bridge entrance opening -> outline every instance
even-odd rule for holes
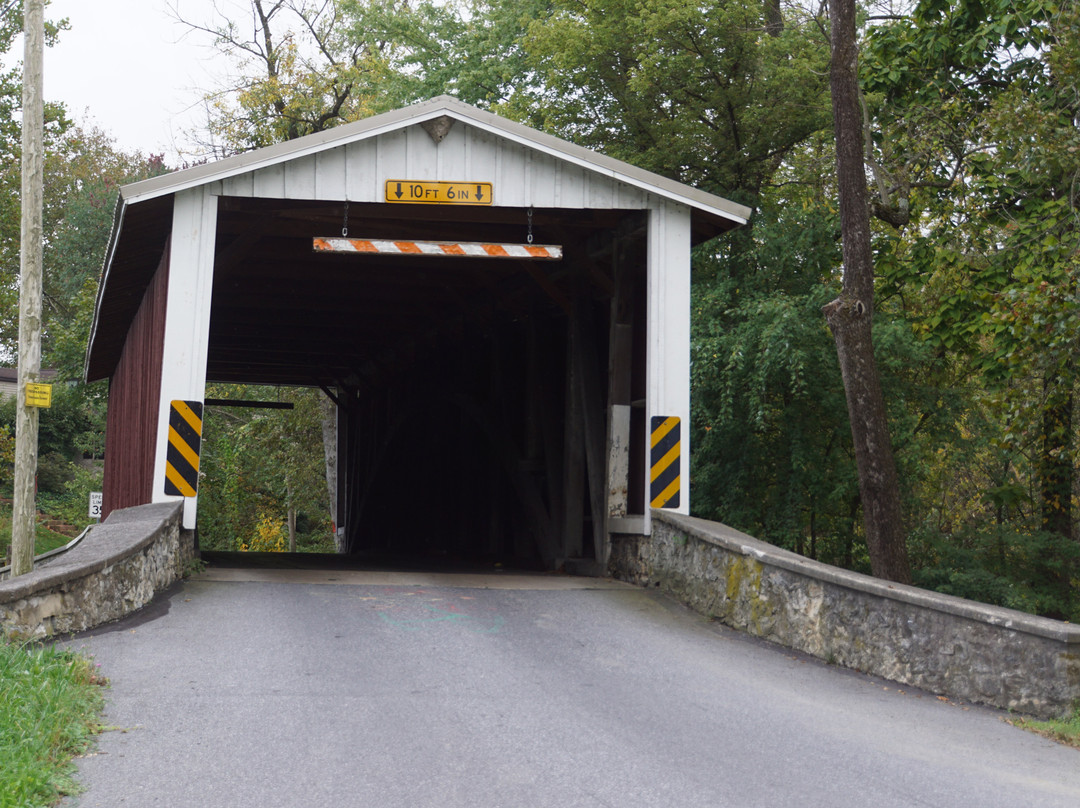
[[[645,447],[645,217],[641,212],[367,205],[222,197],[218,205],[217,239],[206,376],[210,382],[321,387],[337,407],[339,473],[336,518],[342,546],[352,554],[491,560],[552,568],[568,560],[596,560],[608,504],[606,407],[614,391],[626,409],[631,445]],[[486,243],[560,245],[562,260],[544,260],[315,252],[312,239],[338,235],[343,229],[356,238]],[[644,514],[644,449],[628,453],[624,513]]]

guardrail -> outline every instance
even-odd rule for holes
[[[182,530],[182,502],[144,505],[115,511],[101,524],[92,526],[84,539],[59,557],[27,574],[0,582],[0,631],[25,638],[42,637],[85,630],[119,618],[147,604],[155,594],[175,582],[195,556],[193,531]]]
[[[947,696],[1045,717],[1060,717],[1080,703],[1080,626],[894,583],[826,565],[778,548],[716,522],[654,510],[651,537],[615,536],[609,569],[615,577],[642,585],[656,586],[702,613],[738,629],[833,663]]]
[[[34,556],[34,565],[60,555],[78,545],[87,534],[93,525],[89,525],[80,534],[64,545],[41,554]],[[11,569],[11,564],[0,567],[0,582],[6,579]]]

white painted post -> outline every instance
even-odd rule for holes
[[[174,203],[159,413],[152,502],[174,501],[182,497],[166,495],[164,490],[170,402],[174,400],[204,401],[217,219],[217,198],[202,187],[176,193]],[[185,529],[194,529],[196,521],[197,497],[185,499],[183,525]]]
[[[689,511],[690,338],[691,225],[689,207],[653,197],[648,228],[647,333],[648,337],[646,415],[646,458],[649,452],[648,434],[652,416],[675,416],[681,419],[680,493],[679,506],[671,510],[686,515]],[[647,494],[645,533],[651,532],[651,521]],[[649,466],[646,462],[645,491],[650,487]]]
[[[608,483],[607,502],[609,521],[626,519],[628,506],[628,487],[630,455],[631,405],[615,404],[610,407],[608,430],[608,457],[607,461]],[[611,527],[611,532],[617,532]]]

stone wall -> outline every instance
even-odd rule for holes
[[[698,611],[735,628],[840,665],[952,697],[1044,717],[1060,717],[1080,701],[1080,626],[880,580],[825,565],[760,541],[718,523],[654,510],[651,537],[614,536],[609,570],[615,577],[640,585],[658,587]]]
[[[0,582],[0,631],[20,637],[42,637],[85,630],[122,617],[146,605],[156,593],[178,580],[195,557],[194,532],[181,529],[182,502],[144,505],[114,511],[73,549],[36,567],[31,573]]]

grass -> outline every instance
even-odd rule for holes
[[[1011,723],[1021,728],[1043,736],[1060,743],[1080,749],[1080,704],[1074,706],[1072,714],[1068,718],[1044,721],[1040,721],[1025,718],[1013,720]]]
[[[35,556],[64,545],[70,541],[72,537],[55,532],[46,528],[40,522],[36,525],[35,538]],[[11,504],[4,502],[0,502],[0,567],[5,563],[1,560],[9,557],[11,540]]]
[[[54,804],[63,796],[78,791],[71,775],[74,771],[73,758],[87,749],[100,729],[99,717],[103,706],[103,680],[97,673],[96,665],[87,658],[69,650],[3,641],[0,645],[0,808],[42,808]]]

